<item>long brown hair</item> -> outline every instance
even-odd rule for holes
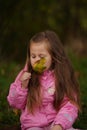
[[[40,85],[39,77],[40,75],[33,71],[32,67],[30,63],[30,45],[33,43],[31,42],[36,43],[45,41],[49,46],[49,50],[48,50],[51,55],[53,62],[52,66],[54,70],[55,77],[56,81],[55,79],[56,92],[55,90],[54,104],[53,104],[55,108],[56,109],[58,110],[65,95],[69,98],[71,102],[77,105],[80,111],[80,98],[79,85],[77,79],[76,79],[74,71],[72,66],[70,62],[68,57],[66,55],[63,46],[60,41],[56,33],[52,31],[45,31],[43,32],[38,33],[32,37],[28,45],[27,54],[27,59],[28,71],[32,73],[32,76],[29,82],[28,89],[29,90],[28,95],[27,105],[30,112],[33,112],[35,107],[41,105],[41,100],[40,89],[41,83]]]

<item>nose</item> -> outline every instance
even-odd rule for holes
[[[36,57],[35,60],[35,62],[38,62],[41,58],[40,57]]]

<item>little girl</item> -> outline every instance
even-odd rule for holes
[[[72,67],[69,60],[66,55],[64,51],[63,47],[59,40],[57,35],[52,31],[45,31],[39,33],[32,37],[28,45],[27,52],[27,60],[24,68],[18,75],[15,81],[11,84],[9,92],[9,94],[7,97],[7,99],[10,105],[14,108],[20,109],[21,111],[20,121],[21,123],[21,129],[24,130],[73,130],[72,126],[78,116],[78,113],[80,109],[79,92],[79,86],[77,81]],[[39,66],[36,72],[35,65],[40,63],[43,58],[45,62],[42,62],[43,68],[41,72],[40,70]]]

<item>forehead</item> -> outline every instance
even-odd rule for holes
[[[47,44],[44,40],[43,42],[37,42],[39,43],[32,42],[30,45],[30,53],[41,52],[48,52],[48,42]]]

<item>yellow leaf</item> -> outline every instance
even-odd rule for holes
[[[34,71],[41,73],[46,69],[46,68],[45,64],[46,60],[47,59],[43,58],[41,60],[35,63],[33,67]]]

